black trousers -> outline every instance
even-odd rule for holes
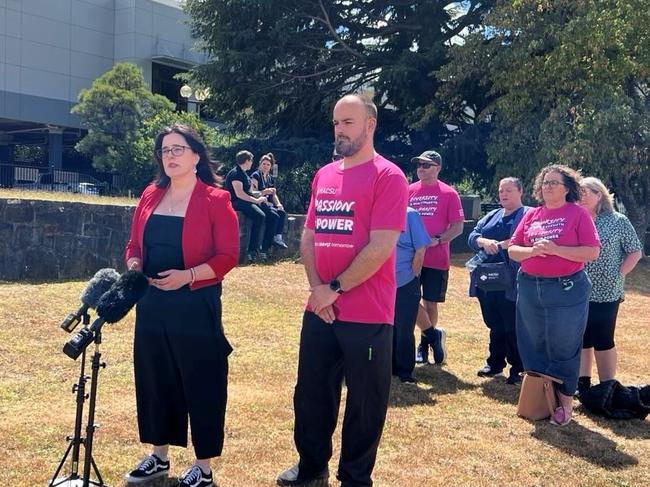
[[[237,200],[232,203],[234,210],[243,213],[246,217],[250,219],[252,224],[251,233],[248,246],[248,252],[257,252],[260,248],[260,242],[262,229],[265,221],[265,214],[259,205],[245,201]]]
[[[479,301],[484,322],[490,330],[489,345],[489,355],[486,363],[494,370],[501,370],[505,368],[507,362],[511,365],[510,376],[518,375],[523,369],[522,363],[517,346],[516,325],[516,303],[505,298],[505,291],[493,291],[487,292],[477,289],[477,296]]]
[[[416,277],[408,283],[402,286],[397,288],[396,296],[393,341],[392,370],[394,375],[401,377],[406,377],[411,376],[415,367],[415,343],[414,332],[418,310],[418,307],[421,296],[419,278]]]
[[[272,206],[267,204],[263,204],[258,207],[264,212],[265,218],[263,236],[261,248],[263,252],[267,252],[272,245],[274,236],[278,233],[282,233],[277,231],[278,223],[280,219],[280,215],[277,210]]]
[[[199,460],[221,455],[224,439],[224,428],[227,396],[228,356],[232,349],[224,336],[221,321],[221,284],[191,291],[185,286],[175,291],[162,291],[150,286],[143,298],[137,303],[134,348],[134,366],[139,433],[141,442],[157,445],[187,446],[188,418],[190,423],[195,454]]]
[[[299,355],[298,376],[294,396],[295,423],[294,438],[300,458],[299,471],[301,477],[309,477],[325,469],[332,454],[332,437],[337,423],[343,377],[347,388],[347,396],[342,431],[342,445],[337,477],[344,487],[372,485],[371,475],[386,416],[391,380],[392,326],[387,324],[371,324],[336,321],[328,325],[312,312],[305,312],[302,325]]]

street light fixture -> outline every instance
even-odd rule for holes
[[[195,107],[195,110],[189,110],[197,113],[197,115],[200,119],[200,112],[201,106],[210,95],[209,89],[197,88],[195,91],[190,85],[186,84],[180,88],[180,95],[188,101],[188,109],[191,102]]]

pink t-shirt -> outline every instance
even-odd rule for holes
[[[464,221],[464,215],[461,200],[455,189],[441,181],[437,181],[434,185],[426,185],[419,181],[409,185],[409,206],[418,211],[430,236],[434,237],[442,234],[451,224]],[[423,266],[429,268],[444,270],[449,270],[450,253],[449,242],[427,248],[425,255]]]
[[[593,221],[587,210],[574,203],[567,203],[558,209],[549,209],[544,206],[537,207],[527,212],[515,230],[510,240],[510,244],[528,247],[541,239],[553,240],[558,246],[587,246],[600,247],[600,240]],[[521,261],[521,270],[528,274],[543,277],[560,277],[570,275],[584,268],[583,263],[573,261],[557,256],[535,256]]]
[[[311,200],[305,224],[306,228],[314,230],[315,260],[316,270],[322,282],[327,283],[341,274],[368,243],[371,230],[391,230],[402,231],[405,227],[408,189],[408,184],[402,171],[396,165],[377,154],[373,159],[360,165],[344,170],[340,168],[341,161],[332,162],[319,170],[313,179]],[[334,305],[337,320],[353,322],[393,324],[396,288],[395,274],[395,251],[373,276],[354,288],[340,294]]]

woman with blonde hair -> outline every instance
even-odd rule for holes
[[[583,341],[578,391],[582,392],[590,387],[592,366],[595,359],[600,382],[615,379],[617,358],[614,335],[619,305],[624,299],[624,277],[635,267],[642,255],[642,245],[627,216],[613,210],[613,196],[600,179],[593,177],[586,177],[581,180],[581,193],[580,204],[588,211],[594,222],[600,238],[602,247],[598,259],[587,263],[585,269],[592,282],[592,289],[590,293],[588,319]]]

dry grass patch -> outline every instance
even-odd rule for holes
[[[136,206],[137,199],[125,197],[106,196],[90,195],[77,193],[33,190],[17,189],[0,189],[0,198],[29,200],[59,201],[68,203],[71,202],[77,202],[102,205],[129,206]]]
[[[452,268],[447,302],[441,307],[441,321],[448,331],[449,365],[417,367],[418,387],[410,387],[394,381],[387,421],[374,475],[377,486],[502,486],[551,486],[558,485],[603,486],[650,485],[650,420],[615,422],[593,417],[578,410],[575,421],[561,430],[544,422],[534,424],[515,417],[515,406],[518,390],[500,380],[483,380],[474,374],[484,361],[488,333],[481,320],[478,303],[466,296],[467,276],[459,261]],[[219,487],[273,485],[276,474],[296,460],[292,438],[293,419],[292,401],[301,313],[308,288],[300,265],[281,263],[271,266],[253,266],[234,269],[224,286],[224,325],[234,350],[231,356],[227,433],[224,456],[214,467]],[[0,454],[4,468],[0,472],[0,485],[46,485],[66,447],[64,437],[73,431],[75,400],[69,389],[78,376],[78,364],[62,354],[60,349],[69,336],[57,327],[66,314],[77,307],[83,282],[39,284],[0,283]],[[111,486],[124,487],[123,476],[146,451],[137,438],[131,359],[133,331],[132,313],[121,324],[105,327],[102,359],[109,365],[100,375],[97,421],[101,426],[95,437],[95,459],[105,479]],[[625,383],[650,382],[648,315],[650,307],[650,266],[646,261],[631,275],[627,301],[622,305],[617,338],[620,354],[620,379]],[[172,470],[175,476],[193,459],[190,451],[172,448]],[[340,432],[337,428],[331,471],[336,470]]]

